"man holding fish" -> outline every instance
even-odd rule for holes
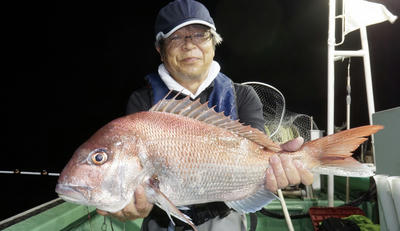
[[[216,31],[214,22],[205,6],[198,2],[191,0],[177,0],[170,3],[160,10],[155,23],[156,42],[155,46],[161,58],[162,63],[158,69],[158,73],[146,76],[149,87],[137,90],[131,95],[127,108],[127,114],[148,110],[165,96],[171,90],[188,96],[193,100],[199,99],[202,104],[206,102],[218,112],[222,111],[233,119],[263,131],[264,127],[264,122],[261,103],[256,93],[251,87],[233,83],[228,77],[221,73],[219,64],[213,60],[215,53],[215,46],[222,42],[222,38]],[[198,230],[246,230],[246,217],[230,209],[222,202],[214,202],[189,206],[189,214]],[[139,185],[135,191],[133,200],[122,210],[114,213],[98,210],[100,215],[110,215],[121,220],[131,220],[139,218],[145,218],[141,230],[171,230],[173,226],[165,212],[147,201],[145,189]],[[270,165],[265,174],[265,188],[272,192],[287,186],[302,183],[307,185],[312,183],[313,178],[312,173],[304,167],[300,161],[296,160],[292,161],[287,155],[273,155],[270,159]],[[281,149],[289,152],[297,150],[304,142],[300,137],[282,145]],[[175,221],[177,227],[186,225],[181,222]]]
[[[246,231],[246,220],[244,214],[258,211],[277,197],[272,193],[291,184],[311,184],[313,179],[312,171],[329,167],[331,174],[346,176],[360,176],[369,169],[351,157],[354,150],[370,136],[384,127],[377,125],[361,126],[304,143],[298,138],[281,145],[274,143],[263,131],[262,105],[254,90],[248,86],[234,83],[220,71],[218,63],[213,60],[216,45],[222,41],[208,12],[202,4],[193,0],[176,0],[161,9],[156,20],[156,49],[160,54],[162,62],[157,73],[147,75],[148,87],[132,92],[127,109],[128,115],[113,120],[102,127],[77,149],[61,173],[55,190],[60,197],[69,202],[96,207],[99,214],[113,216],[121,220],[143,219],[142,230],[160,231],[179,230],[213,230]]]

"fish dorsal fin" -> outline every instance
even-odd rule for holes
[[[167,98],[171,91],[165,97],[152,107],[149,111],[162,112],[170,113],[179,115],[198,120],[227,130],[233,133],[248,139],[270,150],[275,151],[281,151],[280,146],[276,144],[267,136],[259,130],[248,125],[244,125],[237,120],[233,120],[229,117],[224,115],[224,112],[216,112],[213,107],[208,107],[208,102],[202,104],[199,99],[194,101],[190,100],[189,96],[179,100],[178,101],[177,96],[181,94],[179,93],[172,98],[167,100]]]

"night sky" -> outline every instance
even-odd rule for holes
[[[7,70],[3,75],[2,94],[3,102],[5,148],[0,163],[0,170],[14,170],[60,172],[76,148],[98,129],[109,121],[123,115],[128,98],[132,91],[142,86],[144,75],[157,70],[160,59],[154,47],[154,21],[158,11],[168,1],[142,1],[140,6],[134,1],[111,1],[107,3],[80,1],[17,1],[2,9],[9,12],[7,19],[3,22],[3,47],[6,51],[4,57]],[[312,116],[320,129],[326,130],[328,0],[256,0],[252,1],[212,0],[203,2],[208,8],[224,41],[217,49],[215,58],[221,65],[221,71],[237,82],[256,81],[267,83],[276,87],[285,95],[288,110]],[[384,110],[400,106],[400,18],[393,24],[387,22],[367,27],[368,34],[376,111]],[[22,176],[0,175],[2,184],[1,197],[2,210],[0,220],[55,198],[54,189],[57,177],[43,176]],[[368,124],[368,114],[362,58],[351,58],[352,96],[351,126]],[[347,60],[336,64],[335,107],[335,126],[345,123],[346,72]],[[343,49],[360,49],[359,32],[355,31],[347,35]],[[400,16],[400,2],[396,0],[381,0],[394,15]]]

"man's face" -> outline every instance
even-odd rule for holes
[[[209,67],[213,60],[215,53],[211,35],[207,27],[195,24],[183,27],[175,32],[165,40],[165,46],[164,55],[161,51],[161,58],[166,68],[170,74],[177,82],[194,81],[201,81],[205,79],[208,73]]]

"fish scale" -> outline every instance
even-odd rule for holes
[[[170,169],[173,174],[165,181],[160,180],[160,188],[174,204],[179,205],[190,203],[194,200],[205,201],[218,195],[217,200],[225,200],[224,196],[230,191],[234,190],[238,194],[247,194],[262,184],[264,177],[264,173],[269,162],[264,158],[257,158],[263,155],[263,153],[252,153],[248,152],[244,154],[236,153],[244,150],[236,147],[247,140],[234,134],[224,134],[225,139],[219,139],[221,133],[226,133],[226,131],[216,127],[201,128],[205,125],[200,123],[197,126],[189,126],[184,126],[193,122],[191,118],[186,118],[175,121],[176,115],[166,114],[164,120],[160,123],[158,116],[151,115],[147,118],[149,126],[161,133],[167,130],[167,134],[159,135],[155,137],[163,137],[163,141],[152,140],[151,136],[143,138],[151,141],[151,147],[148,147],[149,150],[162,150],[158,155],[150,155],[149,158],[155,157],[151,161],[166,167],[167,163],[158,163],[161,155],[166,158],[161,158],[163,161],[167,159],[175,165]],[[206,169],[214,175],[206,174],[199,178],[199,169]],[[165,129],[160,126],[169,126],[174,123],[174,126],[179,126],[179,130],[173,129]],[[220,179],[225,179],[221,185],[209,183],[217,181]],[[239,163],[237,156],[242,157],[243,161]],[[203,193],[196,193],[198,189],[202,189]],[[177,147],[184,147],[184,150],[175,149]],[[247,192],[238,192],[244,188]],[[172,121],[173,123],[165,123],[165,121]],[[204,136],[205,129],[208,135]],[[157,132],[148,132],[153,135]],[[184,137],[178,140],[175,137]],[[253,188],[249,188],[248,185],[253,185]],[[189,168],[192,171],[184,171]],[[181,192],[178,194],[174,193],[177,191]],[[214,153],[214,155],[209,155],[209,153]],[[253,183],[258,182],[258,186]],[[213,148],[217,150],[209,150]],[[184,144],[189,143],[189,146]]]

